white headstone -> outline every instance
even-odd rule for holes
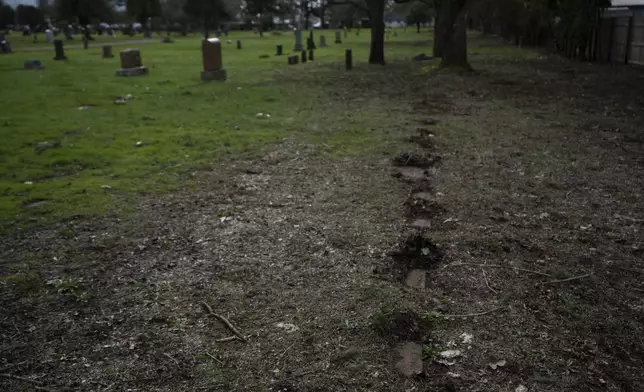
[[[52,30],[50,29],[46,29],[45,32],[46,39],[48,43],[53,43],[54,39],[54,35]]]

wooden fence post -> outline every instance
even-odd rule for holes
[[[611,19],[609,35],[609,41],[608,52],[607,61],[612,63],[613,57],[612,53],[613,49],[613,41],[614,37],[615,19],[617,18],[611,18]]]
[[[633,38],[633,18],[632,14],[629,18],[628,28],[627,35],[627,39],[625,43],[625,64],[629,64],[630,56],[631,46]]]

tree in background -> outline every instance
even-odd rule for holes
[[[209,26],[215,29],[219,29],[222,21],[230,18],[231,14],[228,10],[223,0],[186,0],[183,9],[186,14],[198,19],[200,18],[203,22],[204,26],[204,34],[207,39],[209,35]]]
[[[39,9],[33,6],[22,5],[18,5],[16,9],[16,15],[18,24],[31,26],[32,28],[36,26],[45,24],[45,20],[44,15]]]
[[[272,22],[272,14],[284,14],[288,12],[289,8],[285,2],[278,2],[275,0],[246,0],[244,10],[245,14],[249,17],[257,21],[258,25],[259,35],[262,36],[267,22],[270,18]]]
[[[57,0],[55,8],[56,15],[59,20],[66,20],[70,22],[76,22],[82,26],[86,26],[90,24],[92,19],[98,19],[102,21],[111,21],[114,17],[114,9],[111,2],[107,0]],[[92,39],[90,29],[85,29],[85,35],[87,39]]]
[[[128,14],[135,18],[135,20],[141,24],[144,30],[145,37],[150,37],[151,32],[149,28],[148,21],[152,17],[161,15],[161,8],[159,0],[127,0],[126,7]]]
[[[421,32],[420,28],[422,24],[430,23],[433,19],[434,15],[434,7],[432,2],[417,0],[402,5],[406,6],[400,10],[405,12],[405,20],[408,25],[416,25],[417,29],[417,34]]]
[[[371,36],[369,60],[369,64],[385,64],[384,51],[384,37],[385,33],[384,14],[386,6],[385,0],[328,0],[328,5],[332,7],[349,5],[364,12],[368,16],[371,29]]]
[[[7,26],[15,24],[15,12],[13,8],[0,0],[0,28],[7,28]]]

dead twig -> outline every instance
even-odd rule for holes
[[[221,365],[224,365],[222,361],[221,361],[211,354],[207,352],[205,354]]]
[[[162,354],[171,360],[178,366],[179,366],[179,362],[174,358],[167,353],[164,353]]]
[[[201,302],[202,305],[211,316],[213,316],[223,323],[230,331],[234,333],[239,340],[243,342],[247,342],[247,340],[229,321],[224,317],[214,312],[210,306],[205,302]]]
[[[464,263],[455,263],[451,264],[447,264],[444,268],[456,266],[475,266],[483,268],[492,268],[511,269],[515,270],[547,277],[554,277],[550,274],[546,273],[527,269],[518,267],[488,264]]]
[[[288,351],[289,350],[296,344],[294,343],[290,345],[282,352],[282,353],[278,355],[277,359],[281,359]]]
[[[482,268],[481,267],[481,271],[483,275],[485,282],[485,283],[488,288],[489,289],[496,294],[497,292],[497,291],[493,289],[490,285],[484,269]]]
[[[238,337],[236,336],[231,336],[227,337],[218,339],[215,340],[216,343],[225,343],[233,341],[238,340]]]
[[[461,314],[451,315],[453,314],[444,315],[442,316],[447,318],[450,317],[472,317],[485,315],[499,310],[503,308],[504,307],[498,307],[487,311],[478,313]]]
[[[551,284],[558,283],[566,282],[574,280],[582,279],[588,277],[592,275],[592,273],[589,273],[585,274],[568,278],[564,279],[550,281],[542,283],[543,285],[547,284]]]

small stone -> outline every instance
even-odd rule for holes
[[[515,392],[528,392],[528,388],[523,385],[519,385],[515,390]]]
[[[24,184],[27,185],[33,185],[33,182],[31,181],[25,181]]]
[[[462,355],[462,352],[459,350],[447,350],[439,353],[440,357],[444,358],[445,359],[452,359],[458,357]]]
[[[40,60],[26,60],[24,63],[24,69],[33,70],[40,70],[44,68]]]
[[[137,141],[139,142],[136,142],[135,146],[138,147],[139,147],[143,146],[143,142],[141,141]]]
[[[104,189],[112,189],[112,187],[108,185],[101,185],[101,188]]]
[[[422,346],[416,343],[409,342],[399,347],[398,352],[400,359],[395,365],[396,369],[406,376],[408,377],[421,374],[423,370],[422,351]]]
[[[494,370],[495,370],[499,367],[504,367],[506,364],[506,360],[501,360],[491,363],[487,364]]]

